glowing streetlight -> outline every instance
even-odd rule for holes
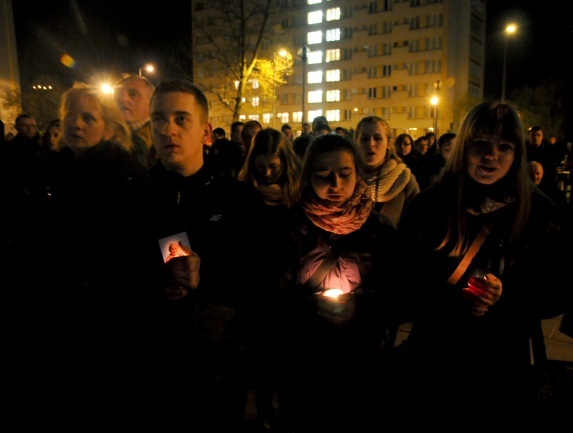
[[[505,101],[506,87],[506,81],[507,59],[507,51],[508,37],[514,33],[515,33],[517,29],[517,24],[511,23],[506,26],[504,33],[504,41],[503,64],[502,87],[501,98],[501,102]]]
[[[142,72],[145,71],[149,73],[153,73],[155,69],[153,65],[152,64],[148,64],[143,67],[144,68],[140,67],[139,70],[139,76],[141,76],[143,75]]]
[[[273,97],[273,120],[272,122],[273,128],[276,128],[276,95],[275,91],[276,87],[275,77],[276,63],[276,56],[277,54],[284,58],[285,57],[287,57],[288,53],[286,50],[283,49],[278,52],[273,52],[273,69],[272,74],[273,94],[272,99]]]

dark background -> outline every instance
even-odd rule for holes
[[[87,79],[102,71],[137,73],[139,68],[151,61],[159,68],[150,80],[157,81],[168,76],[183,76],[191,73],[191,61],[187,55],[191,36],[190,1],[161,2],[148,7],[132,2],[103,0],[93,1],[55,0],[32,5],[28,2],[13,1],[22,86],[30,85],[33,79],[41,75],[49,75],[59,77],[71,85],[74,79]],[[572,75],[567,66],[573,41],[573,22],[560,3],[525,0],[489,0],[487,7],[487,29],[484,97],[500,98],[501,92],[504,32],[505,25],[512,20],[519,24],[518,32],[508,40],[508,52],[506,95],[510,95],[512,90],[526,85],[537,86],[547,79],[571,79]],[[59,60],[64,52],[70,55],[77,61],[73,69],[62,65]]]

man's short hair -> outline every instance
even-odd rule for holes
[[[207,122],[209,117],[209,106],[208,101],[203,91],[197,86],[189,80],[178,78],[172,78],[161,81],[156,87],[152,98],[152,102],[157,94],[174,93],[180,92],[183,93],[188,93],[194,95],[199,106],[203,112],[204,115],[203,122]]]

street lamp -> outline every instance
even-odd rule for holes
[[[302,61],[302,117],[301,122],[305,124],[306,118],[305,108],[306,94],[306,64],[308,57],[308,51],[309,51],[307,46],[304,46],[299,49],[298,54]]]
[[[272,64],[273,69],[272,73],[273,103],[273,120],[272,122],[273,128],[276,128],[276,91],[275,93],[276,85],[275,78],[276,62],[276,58],[277,52],[273,52],[273,66]],[[287,56],[288,54],[286,50],[282,49],[277,53],[283,58]]]
[[[505,101],[506,87],[506,81],[507,59],[507,51],[508,37],[512,34],[517,30],[517,25],[512,23],[511,23],[506,26],[504,33],[505,33],[504,38],[503,66],[502,84],[501,101],[503,102]]]
[[[148,64],[143,67],[144,68],[140,67],[139,70],[139,76],[140,76],[144,75],[142,74],[143,70],[144,70],[149,73],[155,72],[154,71],[154,67],[152,64]]]

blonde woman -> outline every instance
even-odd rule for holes
[[[145,168],[140,166],[129,151],[131,141],[128,128],[113,98],[85,84],[76,84],[64,93],[60,110],[62,129],[53,172],[43,178],[44,186],[25,203],[28,214],[21,223],[27,226],[26,234],[16,240],[13,272],[19,276],[17,288],[27,295],[27,324],[42,343],[41,350],[42,377],[37,381],[31,376],[30,388],[38,392],[56,385],[64,391],[64,396],[52,405],[73,408],[92,418],[101,410],[94,396],[106,393],[108,407],[120,406],[122,398],[146,400],[137,390],[144,359],[137,346],[142,339],[145,317],[139,316],[140,306],[152,291],[151,259],[161,250],[147,238],[146,227],[149,223],[147,205]],[[22,250],[30,258],[31,243],[36,259],[30,273],[30,262],[16,259],[24,257],[16,251]]]
[[[374,209],[389,218],[393,225],[397,227],[404,208],[414,196],[420,192],[419,184],[411,171],[396,153],[393,143],[394,137],[388,123],[380,117],[374,116],[369,116],[362,119],[357,125],[354,135],[354,139],[366,163],[366,181],[369,187],[369,193],[374,203]]]

